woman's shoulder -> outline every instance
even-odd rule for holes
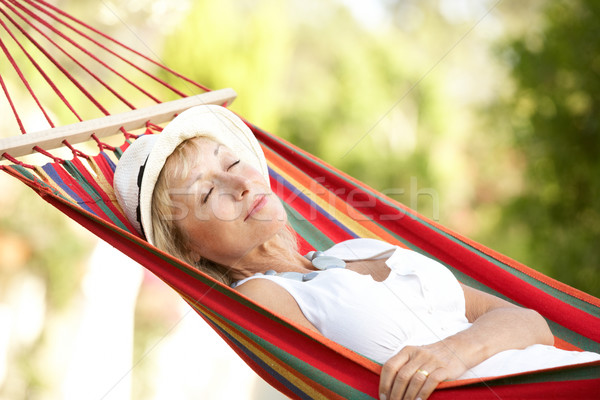
[[[253,298],[269,294],[264,292],[265,288],[273,286],[277,286],[277,284],[268,279],[257,279],[257,277],[249,277],[251,278],[246,278],[237,282],[236,281],[237,285],[233,286],[235,290],[251,298]]]
[[[289,296],[288,292],[281,286],[275,282],[269,279],[247,279],[235,286],[235,290],[258,303],[270,309],[276,309],[282,305]]]
[[[255,278],[257,279],[248,279],[239,285],[235,287],[235,290],[242,294],[263,307],[277,314],[284,316],[292,321],[313,331],[319,332],[308,320],[304,315],[293,297],[284,287],[269,279]]]

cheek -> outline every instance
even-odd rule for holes
[[[203,214],[206,220],[215,220],[215,222],[228,222],[238,220],[242,215],[242,204],[229,201],[224,195],[221,200],[215,195],[215,199],[207,205],[206,209]]]
[[[287,214],[283,205],[280,199],[273,193],[272,196],[272,201],[274,210],[273,211],[276,220],[285,223],[287,220]]]

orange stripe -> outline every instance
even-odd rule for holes
[[[574,351],[582,351],[582,349],[556,336],[554,336],[554,347],[565,350]]]
[[[445,233],[497,260],[538,281],[547,285],[566,294],[595,306],[600,307],[600,299],[593,296],[554,279],[503,254],[497,252],[456,232],[455,232],[444,226],[419,214],[393,199],[383,195],[389,202],[415,216]],[[374,192],[375,190],[345,174],[337,170],[342,175],[353,181],[357,185],[362,186]]]
[[[565,371],[573,369],[591,367],[596,366],[600,366],[600,361],[594,361],[578,364],[574,364],[550,368],[545,368],[524,372],[481,378],[471,378],[467,379],[443,382],[436,389],[450,388],[485,382],[489,382],[493,390],[493,385],[495,380],[506,378],[522,376],[540,373],[546,373],[556,371]],[[556,380],[550,379],[550,383]]]
[[[120,213],[124,220],[126,220],[124,213],[116,198],[113,187],[112,186],[104,175],[101,169],[96,162],[95,158],[91,157],[88,163],[92,172],[94,173],[96,182],[104,192],[109,199],[115,210],[116,210]]]
[[[35,172],[43,181],[47,183],[51,186],[51,190],[55,191],[65,198],[70,200],[74,205],[78,203],[68,193],[63,190],[61,186],[54,181],[40,166],[35,166]]]
[[[507,256],[497,252],[487,247],[450,230],[436,223],[432,223],[437,228],[473,247],[487,255],[544,284],[568,295],[600,308],[600,299],[593,296],[552,278]]]
[[[345,202],[325,187],[317,182],[305,173],[288,162],[279,155],[266,147],[262,147],[267,159],[280,170],[285,171],[285,173],[327,204],[334,207],[340,213],[357,224],[361,226],[381,240],[398,245],[405,248],[407,246],[401,242],[359,211]],[[359,220],[350,216],[350,213],[361,217]]]
[[[315,382],[299,372],[291,366],[279,359],[272,356],[269,352],[265,350],[244,334],[232,326],[227,322],[209,310],[199,304],[193,302],[193,300],[184,296],[188,302],[197,312],[201,313],[232,336],[246,348],[293,384],[303,392],[316,399],[334,399],[343,400],[343,397]]]

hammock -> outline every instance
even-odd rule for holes
[[[161,124],[192,105],[209,103],[227,105],[236,96],[232,90],[211,91],[112,39],[42,0],[0,0],[0,47],[14,71],[14,82],[20,82],[52,129],[0,140],[1,169],[30,187],[50,204],[144,266],[179,293],[258,375],[292,399],[366,399],[377,398],[380,365],[264,309],[238,293],[152,246],[136,235],[117,204],[112,189],[113,172],[120,155],[139,133],[160,134]],[[546,318],[555,336],[557,347],[572,350],[580,349],[600,352],[600,300],[552,279],[445,228],[423,217],[289,143],[246,122],[260,142],[268,161],[272,188],[284,202],[291,223],[298,234],[301,251],[326,248],[343,240],[360,237],[376,238],[420,252],[446,265],[461,282],[538,311]],[[600,393],[600,362],[487,379],[442,383],[432,399],[591,398]],[[64,106],[79,122],[58,128],[30,85],[32,74],[43,80]],[[90,80],[107,91],[117,103],[117,112],[110,113],[82,82]],[[1,70],[0,83],[22,134],[27,132],[4,78]],[[41,166],[31,165],[17,158],[33,151],[44,154],[50,161]],[[62,92],[63,84],[56,84],[61,78],[79,89],[71,103]],[[70,159],[59,157],[47,151],[58,146],[67,147],[73,155]],[[99,150],[84,151],[73,144],[83,141],[95,143]],[[105,117],[95,118],[77,113],[90,108],[89,103]],[[111,147],[103,138],[116,134],[121,135],[120,144]],[[142,105],[150,99],[155,105],[136,109],[130,101],[134,96]],[[118,82],[119,92],[104,77],[110,72]],[[53,65],[56,74],[50,76],[42,66]],[[121,65],[131,74],[126,76],[112,66]],[[156,76],[169,76],[169,82],[179,82],[180,88]],[[62,66],[66,58],[71,66],[69,70]],[[105,62],[109,58],[117,58],[119,63]],[[71,47],[68,52],[63,46],[67,41]],[[146,83],[136,84],[131,76]],[[130,111],[119,112],[124,104]]]

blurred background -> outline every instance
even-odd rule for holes
[[[137,0],[133,2],[86,0],[56,0],[51,3],[212,89],[233,87],[239,95],[231,108],[261,128],[282,137],[437,222],[563,282],[598,297],[600,293],[600,2],[593,0],[520,1],[466,0],[218,0]],[[249,370],[170,289],[43,202],[36,194],[5,174],[0,174],[0,399],[44,399],[281,398]],[[18,135],[7,102],[0,99],[0,137]],[[2,57],[0,73],[9,67]]]

